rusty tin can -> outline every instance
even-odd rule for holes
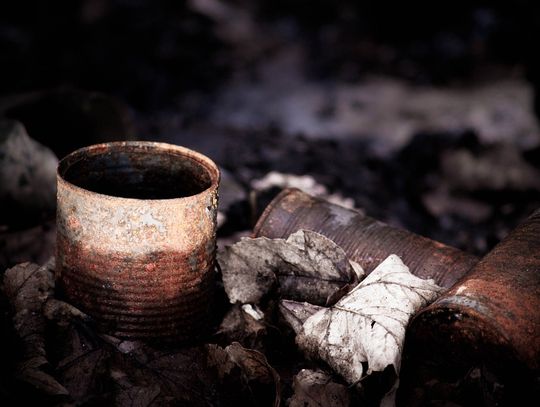
[[[405,346],[399,398],[401,406],[428,405],[434,400],[449,399],[461,405],[536,405],[540,400],[540,210],[537,210],[482,259],[472,271],[439,299],[416,315],[409,325]]]
[[[254,229],[254,235],[272,238],[285,238],[296,231],[302,229],[312,230],[326,236],[342,247],[349,257],[358,263],[369,273],[390,254],[399,255],[413,274],[423,278],[432,278],[442,287],[450,287],[480,260],[475,256],[421,236],[386,224],[369,217],[354,209],[349,209],[309,195],[297,189],[284,189],[267,207],[259,219]]]
[[[192,340],[204,332],[209,315],[214,280],[215,242],[219,171],[214,162],[197,152],[178,146],[163,143],[134,141],[99,144],[77,150],[64,158],[59,164],[57,177],[57,272],[60,286],[66,298],[94,319],[99,329],[116,336],[130,338],[147,338],[186,341]]]

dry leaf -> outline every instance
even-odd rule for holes
[[[104,348],[99,347],[97,348],[88,348],[81,354],[74,355],[61,361],[55,372],[62,384],[67,388],[72,399],[80,403],[87,402],[94,398],[103,397],[100,390],[105,382],[104,377],[107,371],[107,365],[111,357],[110,352]]]
[[[259,309],[248,304],[241,306],[234,304],[224,317],[215,335],[221,342],[225,343],[238,342],[248,348],[263,351],[268,335],[268,328],[264,320],[264,315]]]
[[[216,376],[212,370],[208,369],[206,348],[202,347],[171,349],[156,349],[142,342],[126,341],[106,335],[96,335],[81,322],[69,328],[63,348],[68,355],[59,363],[55,373],[68,390],[76,405],[97,405],[134,406],[144,407],[152,405],[183,405],[198,406],[215,405],[219,400]]]
[[[59,380],[69,391],[69,395],[76,404],[87,404],[125,406],[176,405],[204,406],[211,405],[278,405],[280,398],[280,378],[261,352],[244,348],[236,342],[224,349],[216,345],[176,348],[164,347],[156,348],[143,342],[124,340],[103,334],[98,335],[79,318],[74,318],[62,336],[60,345],[64,354],[55,371]],[[252,313],[258,310],[249,308]]]
[[[111,375],[116,384],[121,390],[117,392],[114,402],[115,406],[146,407],[153,405],[151,404],[157,405],[155,401],[162,401],[158,399],[160,392],[160,387],[157,385],[142,386],[134,385],[129,378],[124,372],[112,370]]]
[[[53,321],[59,325],[66,327],[70,325],[74,320],[78,320],[89,321],[90,317],[89,316],[70,304],[60,300],[54,298],[50,298],[44,303],[42,311],[44,316],[49,320]]]
[[[279,407],[281,398],[281,384],[279,375],[269,364],[264,354],[255,350],[245,348],[235,342],[224,349],[216,345],[207,345],[209,367],[216,370],[221,384],[225,388],[222,394],[224,405],[252,405],[257,406],[266,405]],[[238,388],[241,383],[243,388]]]
[[[53,262],[49,263],[41,267],[32,263],[23,263],[7,270],[4,276],[4,290],[14,311],[13,319],[15,330],[23,344],[23,357],[17,368],[17,377],[49,395],[65,395],[69,392],[45,371],[48,365],[47,354],[45,348],[45,340],[46,320],[42,312],[43,305],[54,295],[54,285]]]
[[[286,300],[282,300],[279,305],[280,311],[285,320],[292,328],[296,333],[302,332],[303,328],[303,325],[307,319],[319,311],[327,308],[319,306],[314,305],[306,302],[302,303],[294,301]]]
[[[349,406],[351,402],[349,392],[347,386],[333,381],[331,376],[323,371],[317,370],[302,369],[294,378],[293,385],[294,394],[289,401],[289,407],[344,407]]]
[[[49,365],[48,360],[43,356],[34,356],[19,363],[17,367],[17,378],[31,385],[48,395],[55,396],[62,396],[68,394],[68,390],[54,378],[45,371]]]
[[[296,340],[300,348],[310,355],[323,360],[350,383],[356,383],[366,374],[376,371],[382,371],[391,364],[398,374],[406,327],[411,316],[419,309],[435,299],[443,290],[430,280],[423,280],[411,274],[397,255],[391,255],[384,261],[361,283],[332,307],[320,310],[308,318],[297,332]],[[368,365],[367,373],[362,365],[366,361]],[[287,303],[282,303],[282,308],[289,308]]]
[[[355,285],[363,275],[363,271],[358,264],[349,262],[344,251],[331,240],[315,232],[301,230],[291,235],[287,240],[262,238],[244,239],[217,255],[222,270],[224,286],[231,303],[258,303],[272,288],[278,281],[281,297],[318,304],[326,304],[328,299],[348,284]]]

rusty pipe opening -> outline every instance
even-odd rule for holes
[[[432,278],[441,286],[449,288],[472,268],[480,260],[475,256],[405,230],[393,227],[363,214],[357,210],[345,208],[293,188],[287,188],[275,197],[262,214],[254,228],[254,237],[285,238],[297,230],[306,229],[321,233],[342,247],[349,257],[358,263],[369,273],[381,262],[391,254],[396,254],[402,258],[413,274],[423,278]]]
[[[121,337],[191,341],[204,332],[210,312],[214,280],[215,242],[219,173],[217,166],[208,157],[183,147],[163,143],[132,141],[101,144],[83,148],[72,153],[61,161],[58,168],[57,217],[57,273],[60,287],[67,299],[92,317],[100,330]]]

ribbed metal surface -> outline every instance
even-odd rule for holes
[[[417,315],[410,323],[404,355],[404,366],[400,394],[401,405],[427,405],[431,399],[444,396],[445,391],[466,378],[474,368],[483,373],[482,380],[488,382],[485,388],[470,392],[468,399],[459,399],[460,394],[452,394],[455,402],[465,405],[471,404],[471,393],[476,403],[487,405],[532,405],[530,399],[540,401],[540,209],[518,227],[477,264],[468,275],[444,295]],[[427,381],[440,382],[439,391],[432,391],[430,399],[418,399],[419,395],[429,394]],[[497,384],[490,389],[490,382]]]
[[[64,159],[59,166],[58,185],[58,200],[57,269],[60,279],[60,285],[67,299],[92,317],[102,331],[121,337],[163,339],[178,341],[192,340],[203,333],[209,316],[214,282],[215,234],[219,172],[214,163],[206,157],[185,148],[160,143],[140,142],[100,144],[76,151]]]
[[[424,278],[431,278],[444,287],[450,287],[478,262],[478,258],[464,252],[407,231],[389,226],[352,209],[345,208],[311,196],[297,189],[285,189],[269,205],[259,219],[254,231],[255,236],[263,236],[271,238],[284,238],[301,229],[311,230],[325,235],[343,248],[350,258],[357,262],[369,273],[381,262],[391,254],[399,255],[414,275]]]

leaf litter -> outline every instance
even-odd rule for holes
[[[299,315],[301,306],[291,307],[291,302],[281,302],[287,320],[294,320],[291,324],[297,335],[296,340],[299,347],[310,356],[323,360],[336,372],[343,376],[348,383],[353,384],[359,382],[365,375],[375,371],[384,371],[388,366],[392,366],[398,374],[406,327],[411,316],[422,307],[436,299],[442,290],[433,281],[421,279],[411,274],[398,256],[392,255],[385,260],[367,277],[356,287],[330,308],[323,308],[308,316],[301,325],[292,318]],[[367,361],[368,369],[363,368]]]
[[[442,290],[432,282],[414,277],[397,256],[390,256],[360,283],[363,273],[360,267],[349,260],[341,248],[325,237],[313,232],[299,231],[287,239],[244,239],[219,255],[225,289],[232,304],[208,342],[191,347],[152,344],[115,338],[95,331],[91,318],[72,305],[56,297],[54,282],[53,262],[41,266],[25,263],[5,272],[3,290],[12,307],[14,328],[23,349],[18,366],[18,379],[36,387],[50,403],[67,405],[106,404],[121,406],[181,405],[266,405],[345,406],[363,399],[358,387],[350,387],[371,374],[392,368],[398,374],[406,326],[410,317],[420,308],[436,298]],[[326,365],[333,371],[324,371]],[[297,347],[292,342],[295,335]]]
[[[356,263],[348,259],[343,249],[324,236],[312,231],[300,230],[286,239],[246,238],[218,253],[218,260],[222,269],[224,289],[232,303],[259,303],[276,287],[281,297],[325,306],[329,300],[338,300],[333,296],[345,288],[355,286],[364,274],[362,268]]]

